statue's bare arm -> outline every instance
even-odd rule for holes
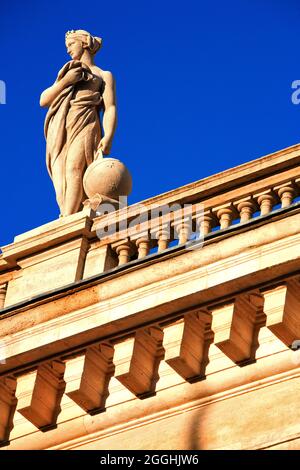
[[[59,81],[54,83],[51,87],[47,88],[41,95],[40,100],[40,107],[49,107],[57,96],[60,94],[63,89],[72,84],[77,82],[77,81],[81,80],[82,76],[82,72],[80,68],[76,68],[69,70],[67,74]]]
[[[104,135],[100,143],[100,148],[105,155],[109,154],[111,149],[112,141],[116,127],[117,122],[116,99],[115,82],[113,76],[110,72],[103,72],[103,78],[105,82],[105,87],[103,95],[104,108],[103,121],[103,125]]]

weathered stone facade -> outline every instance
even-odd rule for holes
[[[225,449],[300,448],[300,413],[298,403],[300,387],[300,359],[290,346],[300,335],[300,144],[145,201],[141,210],[139,203],[119,210],[116,231],[109,236],[98,239],[99,226],[114,224],[113,214],[100,215],[89,209],[50,223],[16,237],[13,243],[2,248],[0,260],[0,346],[0,437],[3,449]],[[177,210],[171,214],[171,230],[166,230],[166,217],[158,214],[149,227],[146,215],[153,205],[166,206],[174,203],[189,204],[191,225]],[[189,245],[191,227],[197,235]],[[200,215],[196,208],[202,206]]]

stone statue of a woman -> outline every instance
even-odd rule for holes
[[[86,169],[96,158],[101,152],[105,155],[109,154],[116,125],[116,107],[115,86],[112,74],[94,65],[94,56],[101,46],[101,39],[93,36],[83,30],[74,30],[66,33],[66,44],[67,50],[72,60],[66,63],[60,71],[54,84],[41,94],[40,105],[49,108],[45,121],[45,135],[47,144],[46,155],[47,167],[53,182],[59,207],[62,217],[80,211],[85,197],[83,186],[83,176]],[[103,112],[102,124],[103,130],[102,134],[99,116],[99,111]]]

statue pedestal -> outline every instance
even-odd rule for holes
[[[60,218],[15,237],[14,242],[9,245],[2,247],[2,254],[0,268],[6,265],[9,270],[5,279],[0,271],[0,289],[2,282],[8,283],[4,306],[7,307],[27,299],[62,287],[100,273],[117,265],[117,257],[113,255],[107,244],[101,244],[93,227],[94,219],[98,216],[92,208],[85,207],[82,211],[72,215]]]

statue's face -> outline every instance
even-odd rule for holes
[[[66,44],[67,51],[73,60],[80,60],[81,56],[82,57],[84,50],[82,43],[80,40],[73,39],[69,38],[71,39],[67,39]]]

